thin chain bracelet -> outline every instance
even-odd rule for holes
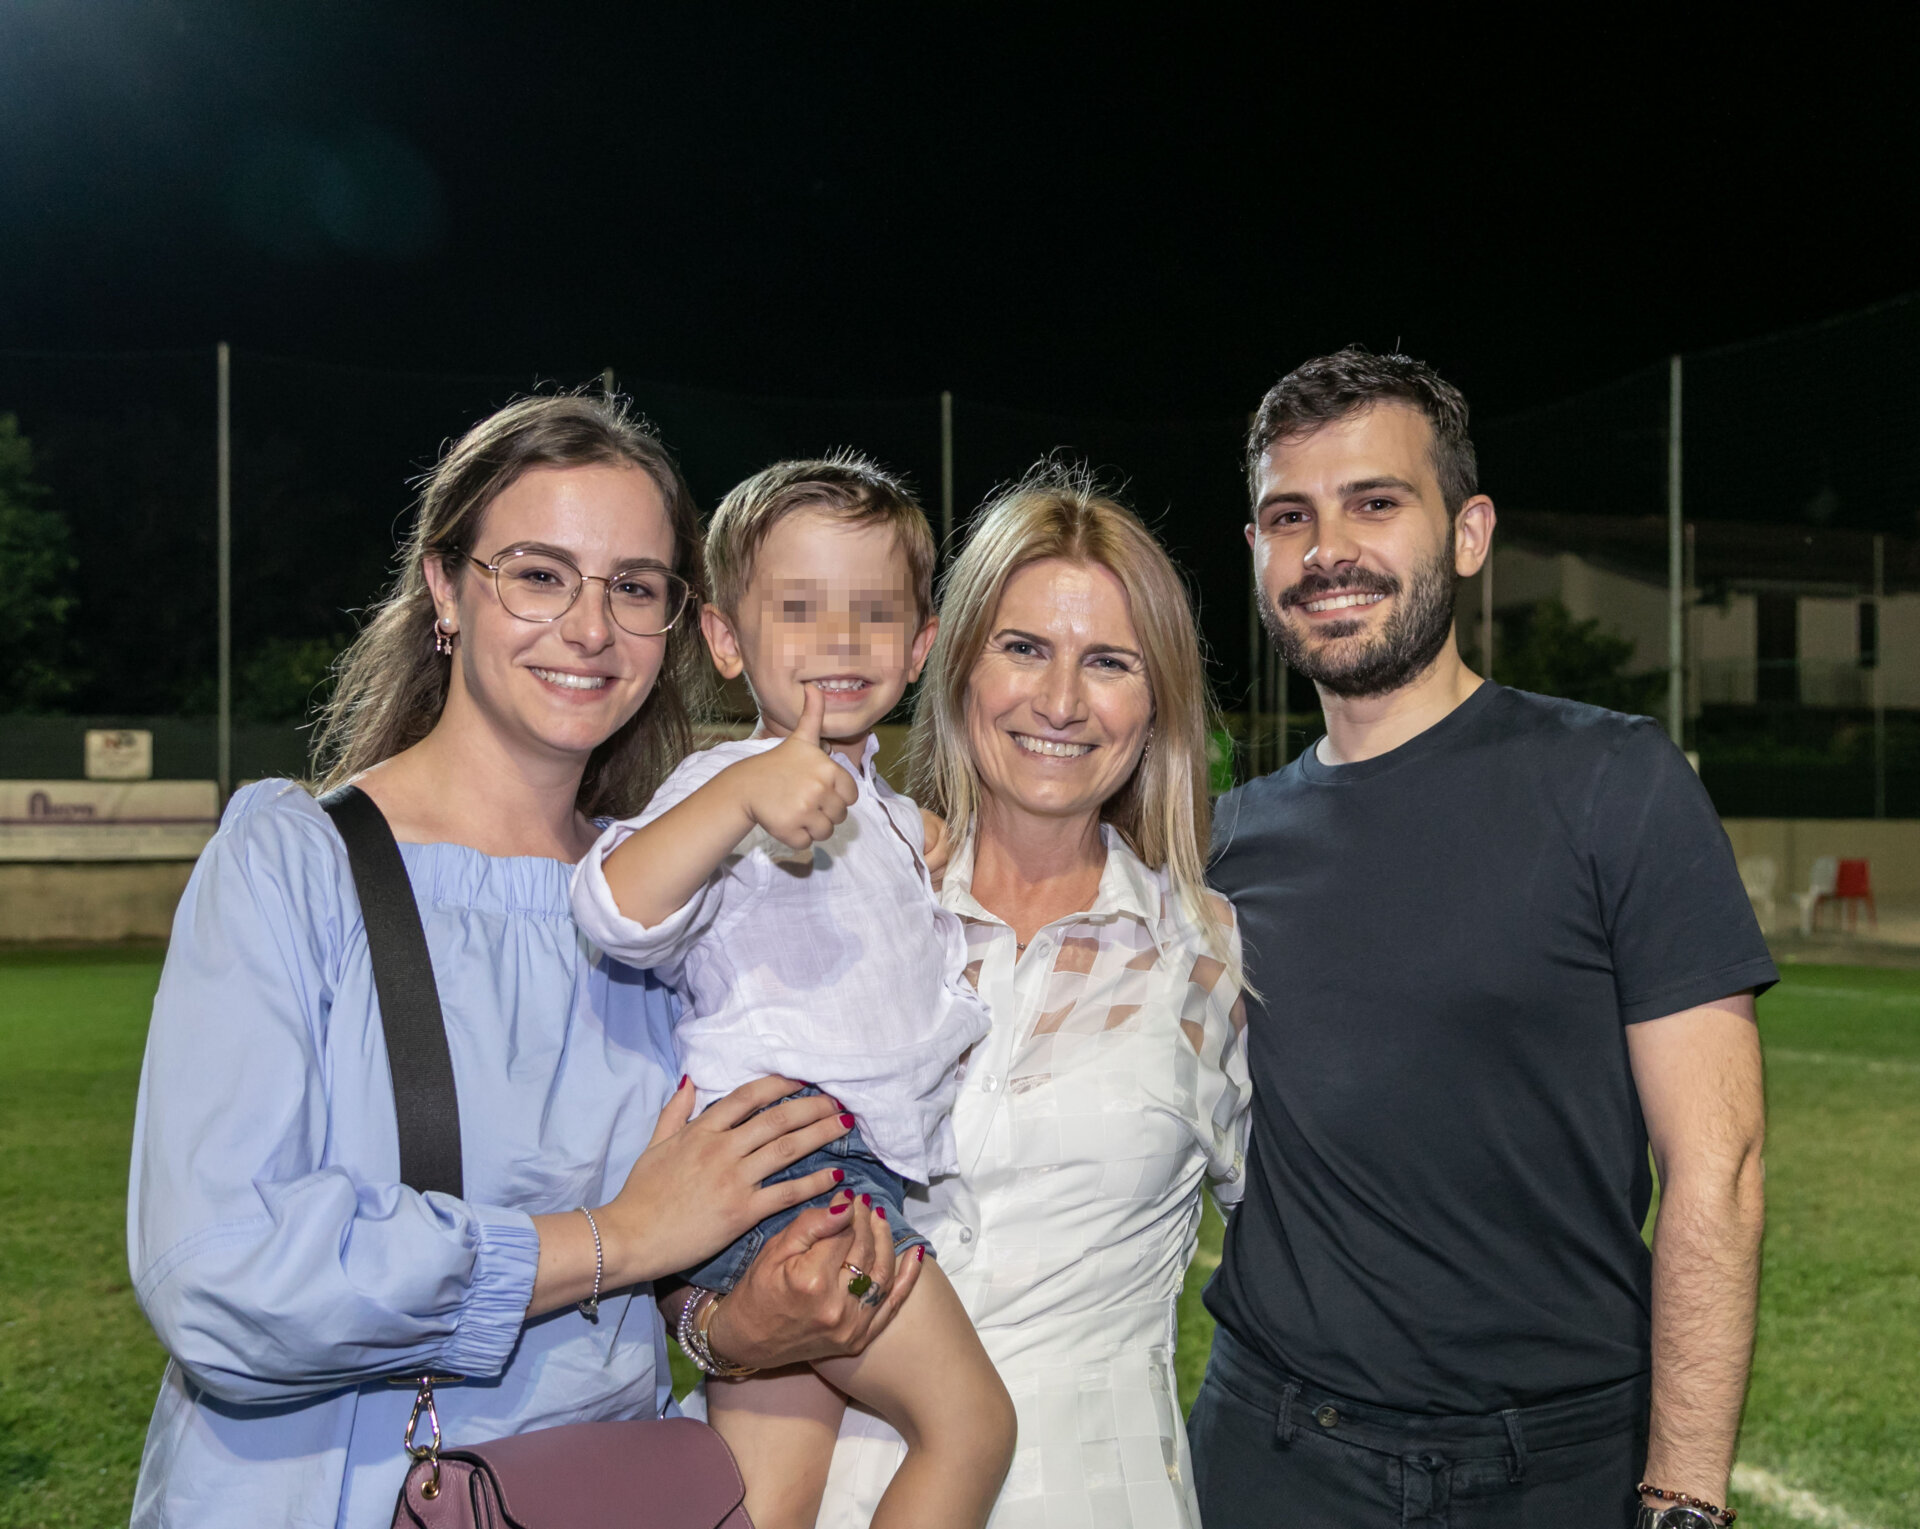
[[[1737,1519],[1737,1510],[1720,1506],[1706,1500],[1685,1493],[1666,1490],[1652,1485],[1642,1480],[1635,1489],[1639,1494],[1697,1509],[1715,1520],[1724,1529]]]
[[[599,1317],[600,1294],[604,1269],[603,1245],[596,1221],[591,1211],[584,1206],[579,1209],[587,1219],[593,1236],[595,1252],[595,1271],[591,1295],[577,1304],[579,1309],[589,1322],[597,1324]]]

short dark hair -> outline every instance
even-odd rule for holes
[[[1246,461],[1250,491],[1257,494],[1263,456],[1275,442],[1297,438],[1387,401],[1409,404],[1427,418],[1433,434],[1432,461],[1449,515],[1456,517],[1466,500],[1478,492],[1476,452],[1468,433],[1469,408],[1463,394],[1424,362],[1399,354],[1377,355],[1357,345],[1306,361],[1282,378],[1263,398],[1249,432]]]

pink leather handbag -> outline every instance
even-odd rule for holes
[[[646,1422],[622,1421],[572,1424],[500,1439],[471,1448],[446,1450],[411,1467],[396,1509],[393,1529],[653,1529],[753,1529],[743,1506],[744,1488],[733,1459],[718,1435],[696,1420],[680,1418]]]
[[[461,1378],[422,1376],[404,1437],[411,1464],[396,1503],[392,1529],[750,1529],[740,1473],[722,1438],[703,1423],[683,1418],[572,1423],[460,1448],[444,1448],[432,1388]],[[395,1098],[402,1181],[419,1190],[462,1195],[458,1102],[437,990],[412,888],[388,823],[370,797],[347,785],[320,800],[346,845],[366,928]],[[415,1444],[423,1417],[432,1429],[429,1443]]]

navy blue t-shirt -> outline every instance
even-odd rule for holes
[[[1649,1257],[1639,1235],[1651,1193],[1645,1129],[1628,1062],[1625,1028],[1777,979],[1712,802],[1684,758],[1653,721],[1485,684],[1434,727],[1385,755],[1341,767],[1321,764],[1313,751],[1224,797],[1216,810],[1212,883],[1235,903],[1250,982],[1248,1045],[1254,1091],[1247,1189],[1204,1299],[1221,1324],[1279,1369],[1360,1401],[1427,1414],[1483,1414],[1621,1381],[1649,1370]]]

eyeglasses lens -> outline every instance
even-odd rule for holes
[[[551,622],[565,614],[579,597],[583,579],[578,570],[565,561],[536,551],[510,554],[498,565],[497,583],[502,603],[511,614],[528,621]],[[670,629],[686,602],[688,585],[676,575],[658,568],[642,567],[619,571],[606,581],[606,597],[613,620],[630,635],[656,636]]]
[[[648,636],[663,633],[671,627],[685,603],[688,586],[677,576],[660,569],[645,567],[623,571],[614,575],[607,583],[608,598],[614,621],[633,635]]]

